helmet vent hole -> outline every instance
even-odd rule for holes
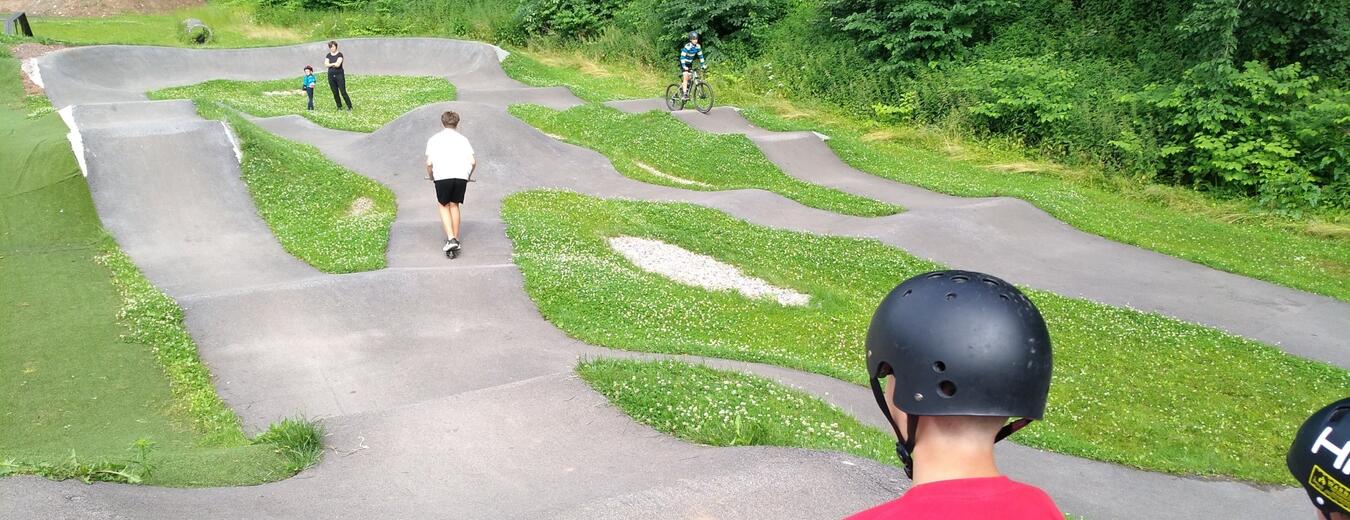
[[[946,300],[952,300],[956,299],[957,295],[957,294],[953,292],[954,293],[947,293],[946,296]]]
[[[933,362],[933,370],[938,373],[944,372],[946,368],[945,363],[941,361]]]
[[[944,275],[941,273],[933,273],[929,275],[926,277],[929,279],[934,279],[942,277]]]
[[[982,281],[986,284],[992,286],[997,286],[998,282],[990,278],[983,278]]]
[[[907,290],[902,294],[902,298],[907,296],[911,294],[913,292],[912,289],[911,290]]]
[[[948,380],[944,380],[938,383],[938,392],[942,397],[947,398],[953,397],[956,393],[957,389],[955,384]]]
[[[952,276],[952,281],[956,283],[965,283],[965,282],[969,281],[969,277],[962,275]]]
[[[1005,294],[1001,294],[999,295],[1000,299],[1001,299],[1006,301],[1011,299]]]

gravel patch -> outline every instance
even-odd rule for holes
[[[674,245],[655,240],[635,237],[621,236],[608,239],[609,246],[642,269],[662,275],[681,283],[713,290],[734,290],[751,299],[772,299],[785,306],[803,306],[810,302],[810,296],[792,290],[774,286],[760,279],[743,275],[737,267],[719,261],[711,257],[689,251]]]
[[[680,184],[689,185],[693,185],[705,187],[712,187],[710,184],[683,178],[664,173],[645,163],[635,161],[635,163],[638,167],[651,174]]]

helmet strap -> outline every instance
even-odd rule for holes
[[[1029,424],[1034,420],[1029,418],[1020,418],[1004,426],[998,433],[995,438],[995,443],[996,443],[1006,438]]]
[[[897,437],[896,448],[896,453],[903,465],[907,478],[913,479],[913,461],[912,454],[914,443],[915,432],[917,428],[917,417],[907,414],[906,433],[902,434],[900,429],[890,411],[890,407],[885,398],[884,392],[879,383],[877,378],[871,378],[870,385],[877,403]]]

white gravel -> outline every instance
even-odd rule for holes
[[[803,306],[810,302],[810,296],[788,289],[773,286],[763,280],[743,275],[739,269],[708,256],[695,253],[665,242],[637,237],[622,236],[609,238],[609,246],[642,269],[662,275],[684,284],[715,290],[734,290],[751,299],[770,298],[785,306]]]
[[[698,181],[687,179],[664,173],[645,163],[635,161],[635,163],[638,167],[651,174],[662,178],[670,180],[683,185],[693,185],[705,187],[712,187],[709,184]]]

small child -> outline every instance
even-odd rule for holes
[[[305,75],[303,79],[302,90],[306,92],[308,99],[308,103],[307,110],[314,110],[314,88],[316,83],[316,79],[314,75],[312,66],[304,66]]]

